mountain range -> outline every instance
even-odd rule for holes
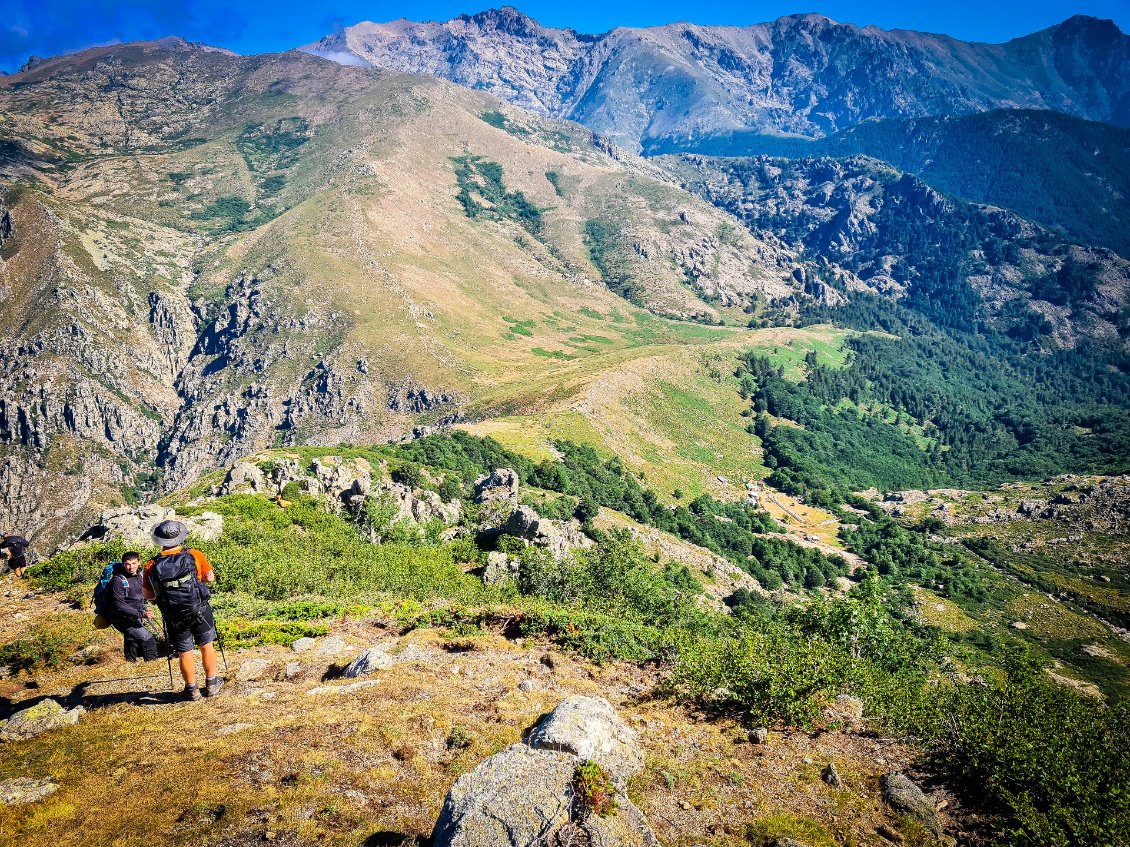
[[[1130,63],[1130,39],[1111,22],[1079,15],[1042,31],[1001,44],[963,42],[947,36],[840,24],[818,14],[790,15],[768,23],[744,27],[679,24],[644,28],[620,27],[598,36],[545,27],[510,6],[438,22],[358,23],[301,49],[340,62],[442,77],[470,88],[486,91],[534,113],[576,121],[634,151],[693,143],[706,137],[742,130],[776,136],[824,137],[870,118],[966,114],[1002,108],[1046,109],[1121,126],[1130,126],[1130,88],[1125,70]]]

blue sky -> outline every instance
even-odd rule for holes
[[[283,50],[308,43],[342,26],[364,20],[383,21],[404,17],[416,20],[441,20],[502,4],[502,0],[407,2],[327,0],[323,3],[254,0],[5,0],[0,17],[0,70],[14,71],[31,55],[49,56],[102,44],[177,35],[247,53]],[[752,24],[799,12],[819,12],[841,22],[946,33],[967,40],[998,42],[1041,29],[1079,13],[1114,19],[1123,31],[1130,31],[1130,4],[1125,0],[1038,0],[987,2],[980,0],[953,0],[930,4],[857,0],[739,3],[716,0],[655,0],[617,4],[579,0],[572,3],[512,0],[512,4],[543,24],[597,33],[619,26],[645,26],[687,20],[703,24]]]

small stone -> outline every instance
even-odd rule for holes
[[[533,679],[525,679],[519,683],[518,690],[526,693],[534,691],[538,688],[538,684]]]
[[[886,840],[896,844],[901,844],[904,840],[902,835],[898,832],[885,824],[881,824],[876,829],[876,833]]]
[[[1020,621],[1015,621],[1010,623],[1010,627],[1017,630],[1026,630],[1029,628],[1027,623]]]
[[[304,670],[302,663],[295,661],[286,664],[284,672],[285,678],[288,680],[293,680],[302,675]]]
[[[766,744],[768,740],[768,729],[762,726],[760,727],[756,727],[749,732],[749,741],[753,744]]]
[[[843,784],[834,763],[829,763],[823,771],[822,778],[825,783],[837,789],[842,788]]]
[[[260,679],[270,666],[270,661],[264,658],[250,658],[241,663],[236,672],[236,678],[238,681],[247,682]]]
[[[306,637],[298,639],[292,643],[291,648],[295,653],[303,653],[314,649],[316,645],[316,641],[312,638]]]
[[[305,693],[309,696],[318,696],[344,694],[352,693],[362,689],[378,685],[380,684],[380,680],[367,680],[345,685],[329,686],[321,686],[311,689]]]
[[[227,736],[247,729],[252,728],[253,724],[247,723],[237,723],[224,726],[217,730],[217,734],[221,736]]]
[[[373,673],[377,671],[386,669],[393,664],[393,659],[381,647],[374,647],[365,651],[355,658],[342,672],[343,678],[355,678]]]
[[[880,778],[884,801],[895,811],[912,817],[926,825],[936,835],[941,834],[934,807],[918,786],[902,773],[888,773]]]

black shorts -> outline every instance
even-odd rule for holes
[[[200,617],[195,620],[187,621],[179,621],[170,617],[165,619],[165,624],[171,651],[179,655],[193,651],[194,647],[209,644],[216,640],[217,634],[213,613],[210,606],[205,608]]]

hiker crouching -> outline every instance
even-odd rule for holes
[[[183,546],[188,534],[187,526],[179,521],[165,521],[155,527],[152,533],[153,542],[162,548],[162,552],[145,566],[143,577],[144,597],[155,600],[162,614],[170,650],[178,654],[181,673],[185,683],[184,696],[186,700],[199,700],[201,694],[196,684],[194,646],[199,647],[206,678],[204,693],[208,697],[218,694],[224,683],[217,670],[217,657],[214,644],[217,634],[207,583],[215,582],[215,573],[203,553]]]
[[[139,553],[130,551],[124,554],[120,563],[114,565],[113,575],[105,590],[105,599],[101,612],[114,628],[124,636],[124,646],[125,658],[130,661],[144,660],[149,661],[158,658],[158,647],[154,632],[146,624],[154,616],[144,596]]]

